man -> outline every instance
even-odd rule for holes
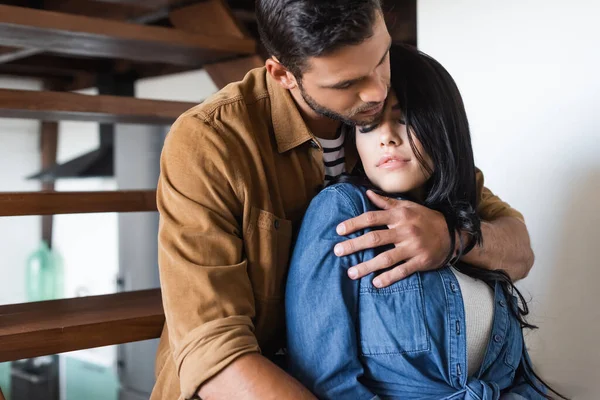
[[[310,201],[327,177],[352,169],[358,159],[352,141],[340,138],[340,122],[362,126],[378,124],[390,85],[389,50],[391,39],[384,23],[379,0],[258,0],[256,6],[261,38],[272,56],[263,68],[251,71],[242,82],[231,85],[180,117],[173,126],[164,147],[158,191],[158,204],[161,215],[159,238],[159,264],[166,320],[157,357],[157,382],[151,399],[313,399],[311,394],[271,361],[284,345],[283,296],[292,235]],[[447,227],[442,215],[419,205],[372,196],[374,202],[384,210],[347,221],[337,229],[342,236],[369,226],[389,226],[385,233],[369,234],[335,247],[339,257],[364,248],[394,243],[395,247],[374,260],[349,270],[350,279],[356,279],[378,269],[406,262],[380,276],[375,285],[384,287],[416,271],[440,267],[450,250]],[[484,188],[481,173],[477,180],[482,191],[479,212],[483,219],[484,245],[465,256],[463,260],[484,268],[504,268],[515,280],[526,276],[533,262],[527,231],[520,214]]]

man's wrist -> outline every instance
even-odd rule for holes
[[[468,254],[475,246],[476,244],[472,236],[467,233],[463,231],[455,232],[455,237],[454,258],[460,257],[461,258]]]

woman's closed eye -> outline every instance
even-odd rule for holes
[[[365,134],[370,132],[377,128],[380,125],[378,124],[370,124],[372,125],[361,126],[358,128],[359,132]]]

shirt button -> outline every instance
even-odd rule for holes
[[[311,140],[310,142],[310,146],[314,149],[319,149],[319,145],[317,144],[315,140]]]
[[[496,343],[500,343],[502,341],[502,337],[500,335],[496,335],[494,336],[494,340]]]
[[[451,283],[451,290],[454,292],[458,291],[457,290],[457,285],[456,287],[455,283]]]
[[[279,220],[275,220],[274,222],[274,226],[276,230],[279,229],[280,225],[280,221]]]
[[[506,308],[506,302],[505,304],[504,300],[501,300],[499,303],[500,306],[504,308],[505,306]]]

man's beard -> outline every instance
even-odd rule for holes
[[[367,103],[359,108],[351,112],[349,116],[340,114],[317,103],[305,90],[301,82],[298,82],[301,95],[310,108],[318,114],[351,126],[367,126],[377,124],[379,124],[383,118],[384,110],[384,106],[379,114],[370,116],[364,120],[355,120],[354,117],[362,112],[367,111],[379,105],[381,103]]]

